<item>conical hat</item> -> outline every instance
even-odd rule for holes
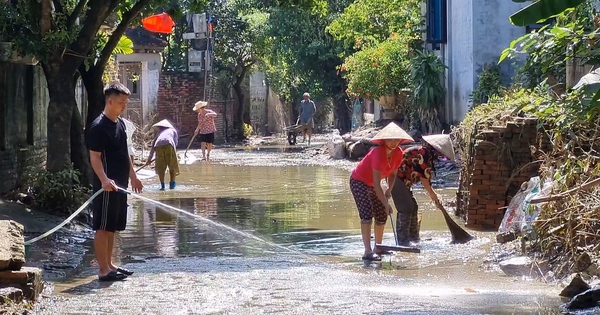
[[[449,134],[439,134],[435,135],[431,135],[423,136],[422,139],[438,151],[443,154],[451,160],[455,160],[455,155],[453,145],[451,138]]]
[[[193,108],[193,111],[195,111],[199,109],[200,108],[206,107],[208,104],[208,102],[203,101],[199,101],[197,102],[196,102]]]
[[[153,127],[173,128],[174,128],[172,124],[166,119],[164,119],[154,124]]]
[[[406,140],[414,141],[412,137],[405,132],[402,128],[395,124],[392,122],[378,132],[372,139],[373,142],[378,142],[381,140],[389,139]]]

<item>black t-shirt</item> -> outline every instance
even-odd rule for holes
[[[106,175],[117,183],[117,185],[123,188],[127,188],[129,180],[130,163],[128,150],[126,128],[124,121],[120,118],[115,122],[106,117],[104,114],[100,114],[93,122],[90,126],[86,141],[87,146],[90,151],[101,152],[102,161]],[[94,172],[94,188],[101,188],[100,180]]]

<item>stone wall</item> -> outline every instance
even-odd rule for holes
[[[22,184],[23,179],[30,169],[42,167],[46,157],[47,129],[47,117],[48,95],[44,75],[40,67],[0,62],[0,178],[0,192],[6,192]]]
[[[497,230],[503,218],[506,207],[523,182],[527,181],[532,177],[538,175],[539,166],[536,149],[532,151],[532,147],[545,150],[549,145],[537,131],[537,119],[515,118],[501,126],[493,126],[484,130],[476,130],[472,133],[476,135],[471,144],[470,155],[466,158],[468,162],[466,167],[461,170],[461,177],[457,199],[458,212],[466,217],[467,226],[474,229],[485,230]]]
[[[192,134],[197,125],[197,116],[192,110],[194,104],[204,98],[204,73],[199,73],[162,72],[160,76],[158,92],[157,111],[159,119],[169,119],[180,132],[181,137],[187,134]],[[218,116],[215,121],[217,129],[215,136],[215,143],[221,143],[225,142],[232,126],[232,105],[233,101],[226,96],[216,79],[210,79],[207,94],[207,99],[209,102],[209,108],[217,112]],[[185,147],[188,143],[179,143]]]

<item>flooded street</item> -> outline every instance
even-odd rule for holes
[[[295,152],[269,152],[222,149],[211,154],[213,161],[182,165],[177,190],[160,192],[157,177],[145,179],[145,196],[193,214],[238,229],[237,233],[193,216],[175,212],[155,204],[130,198],[129,225],[118,237],[116,247],[117,262],[136,272],[125,281],[106,284],[97,281],[90,241],[82,265],[64,277],[53,281],[47,292],[49,296],[36,305],[34,314],[377,314],[559,314],[558,288],[532,280],[514,279],[495,269],[483,268],[483,261],[496,234],[471,232],[478,238],[466,245],[449,245],[450,236],[443,218],[421,189],[416,193],[422,213],[421,254],[402,253],[386,256],[380,263],[365,263],[361,260],[362,248],[358,215],[348,187],[349,172],[354,162],[328,160],[317,163],[303,159]],[[384,244],[394,244],[393,233],[388,222],[384,239]],[[440,189],[443,199],[455,199],[455,189]],[[243,234],[248,233],[265,240],[265,243]]]

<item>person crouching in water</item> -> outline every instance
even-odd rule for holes
[[[176,153],[176,148],[178,144],[178,133],[177,131],[168,120],[164,119],[153,125],[155,129],[155,135],[146,165],[150,164],[155,154],[156,154],[155,167],[155,171],[159,178],[161,185],[161,191],[165,191],[165,172],[168,167],[170,177],[169,188],[173,190],[176,186],[176,176],[179,175],[179,170],[178,161]]]
[[[379,145],[371,150],[356,167],[352,172],[350,180],[350,188],[356,204],[361,222],[361,232],[364,248],[363,260],[380,261],[382,252],[376,248],[372,249],[370,239],[372,221],[375,217],[375,244],[381,244],[384,230],[388,215],[392,213],[392,209],[388,201],[391,193],[403,155],[402,151],[398,146],[403,142],[413,142],[413,140],[404,130],[394,123],[390,123],[384,128],[371,140]],[[381,185],[381,179],[386,179],[389,188],[384,192]]]
[[[217,113],[209,109],[204,108],[208,106],[208,102],[200,101],[194,104],[193,110],[198,113],[197,117],[198,121],[198,124],[193,136],[194,137],[199,134],[199,140],[201,144],[202,155],[202,159],[208,161],[210,160],[210,154],[213,147],[215,136],[216,129],[215,120]]]
[[[420,224],[418,216],[418,205],[411,189],[414,184],[421,182],[428,195],[435,204],[441,204],[438,194],[433,189],[431,185],[432,177],[434,173],[434,161],[440,157],[445,156],[451,160],[454,160],[455,156],[450,135],[443,134],[424,136],[421,138],[418,134],[412,136],[416,139],[420,138],[424,141],[420,144],[416,143],[408,147],[403,150],[404,156],[397,173],[398,179],[392,190],[392,196],[397,212],[397,222],[396,226],[399,245],[409,245],[420,241]]]

